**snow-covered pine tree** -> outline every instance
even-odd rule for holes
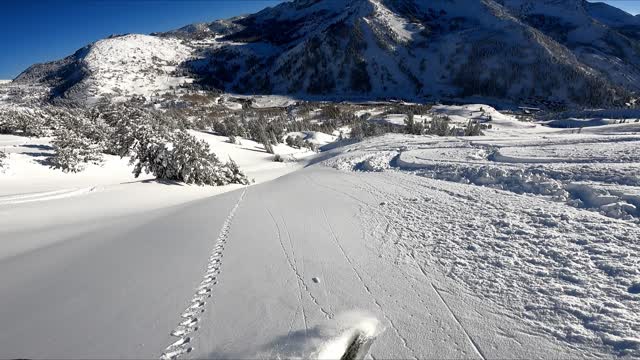
[[[450,119],[446,116],[435,116],[431,121],[429,125],[426,130],[426,134],[441,136],[449,136],[453,133],[449,126]]]
[[[62,127],[54,131],[54,140],[51,142],[55,153],[49,160],[53,167],[60,169],[65,172],[78,172],[84,170],[87,163],[92,163],[99,164],[102,160],[101,148],[81,133],[78,129]]]
[[[359,121],[357,121],[351,126],[351,130],[350,137],[358,141],[362,141],[363,140],[365,136],[365,132],[363,128],[364,123]]]
[[[477,136],[482,135],[480,123],[476,121],[470,120],[469,120],[466,127],[464,132],[464,136]]]
[[[0,169],[1,169],[5,166],[4,162],[7,157],[6,153],[4,151],[0,151]]]
[[[19,108],[15,109],[7,108],[0,108],[0,133],[5,133],[26,136],[40,137],[46,135],[47,129],[47,119],[50,117],[43,111],[38,111],[28,108]]]
[[[248,185],[249,181],[247,177],[240,169],[236,162],[229,158],[229,160],[226,164],[227,174],[227,182],[230,183]]]
[[[131,161],[134,165],[134,174],[137,178],[142,172],[151,173],[158,179],[180,181],[188,184],[207,185],[225,185],[231,183],[247,184],[248,180],[233,161],[223,164],[210,150],[209,146],[206,142],[197,139],[184,130],[177,130],[164,137],[160,134],[153,132],[149,126],[145,131],[138,132],[139,137],[134,146]]]
[[[288,146],[299,149],[300,148],[304,146],[304,142],[302,138],[299,136],[288,135],[285,141]]]

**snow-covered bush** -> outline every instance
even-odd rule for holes
[[[7,156],[5,152],[1,151],[0,152],[0,168],[1,170],[4,166],[4,160],[5,160]]]
[[[363,128],[362,123],[355,123],[351,128],[350,136],[351,138],[356,140],[357,141],[361,141],[364,139],[365,135]]]
[[[48,118],[44,112],[26,108],[0,108],[0,133],[5,133],[26,136],[33,136],[37,137],[44,136],[48,128],[47,123]]]
[[[100,163],[102,160],[101,148],[88,138],[77,129],[71,128],[59,128],[54,133],[55,138],[52,143],[55,153],[49,160],[54,168],[58,168],[66,172],[78,172],[84,170],[87,163]]]
[[[306,140],[303,142],[303,146],[314,152],[318,152],[318,146],[314,143],[308,140]]]
[[[197,139],[183,130],[176,131],[165,136],[160,133],[154,132],[151,127],[146,127],[137,133],[141,137],[135,140],[131,162],[135,164],[134,169],[134,174],[137,178],[143,171],[153,174],[156,178],[161,179],[179,181],[189,184],[206,185],[224,185],[232,183],[248,184],[248,180],[233,161],[222,163],[210,150],[209,146],[206,142]]]
[[[233,161],[224,164],[211,152],[208,144],[192,136],[182,128],[183,123],[172,118],[173,114],[166,114],[148,109],[134,102],[115,105],[109,105],[96,110],[97,116],[92,116],[94,124],[106,124],[108,137],[104,144],[105,152],[122,157],[130,156],[130,161],[134,166],[134,174],[137,178],[142,172],[151,173],[158,179],[178,181],[202,185],[223,185],[231,183],[247,184],[248,180]]]
[[[430,135],[445,136],[451,136],[453,132],[449,126],[450,120],[447,116],[435,116],[426,128],[425,133]]]
[[[478,136],[482,135],[481,126],[479,122],[475,121],[469,120],[466,127],[464,132],[464,136]]]
[[[249,184],[249,180],[246,175],[242,172],[237,164],[232,159],[228,159],[230,160],[225,164],[224,170],[226,179],[228,183],[233,184],[241,184],[245,185]]]
[[[302,138],[299,136],[288,135],[285,141],[288,146],[299,149],[300,148],[304,146],[304,142]]]
[[[125,157],[129,155],[137,139],[141,138],[144,132],[156,132],[169,131],[161,129],[161,121],[151,112],[145,109],[125,103],[114,106],[110,106],[95,110],[97,114],[95,116],[108,125],[109,131],[109,136],[105,143],[105,152],[109,154]]]
[[[405,122],[405,132],[408,134],[420,135],[424,133],[425,128],[424,123],[420,121],[420,122],[415,121],[413,112],[408,112],[407,117],[404,122]]]

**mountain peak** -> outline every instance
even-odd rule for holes
[[[29,69],[16,80],[43,82],[52,87],[54,96],[79,97],[97,97],[107,94],[129,94],[133,91],[122,87],[133,86],[148,93],[161,93],[170,87],[187,86],[246,94],[276,94],[308,98],[359,99],[401,98],[420,101],[429,98],[489,97],[518,103],[548,101],[597,104],[620,102],[640,87],[640,37],[629,27],[616,27],[601,10],[580,0],[343,0],[296,0],[282,3],[254,14],[208,23],[193,24],[176,30],[149,37],[139,36],[120,37],[105,43],[113,47],[113,51],[100,51],[100,56],[87,56],[83,51],[65,59]],[[85,50],[92,54],[104,44],[99,42]],[[119,82],[113,78],[144,79]]]

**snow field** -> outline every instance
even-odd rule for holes
[[[141,316],[143,328],[160,318],[163,325],[152,331],[114,333],[94,328],[59,336],[77,339],[98,335],[104,340],[93,349],[52,344],[42,340],[50,334],[43,323],[58,324],[62,315],[72,313],[61,292],[48,292],[33,319],[25,319],[24,328],[38,340],[22,343],[20,329],[0,332],[0,343],[14,355],[102,355],[118,339],[120,354],[190,358],[232,357],[237,358],[334,358],[358,335],[376,337],[370,353],[377,358],[506,358],[568,358],[583,355],[636,357],[640,354],[638,303],[640,299],[640,273],[638,269],[640,204],[640,137],[626,124],[589,128],[578,134],[522,122],[482,105],[436,107],[463,124],[471,117],[491,115],[494,127],[485,137],[453,138],[391,134],[335,149],[314,159],[311,151],[278,145],[275,152],[301,161],[281,164],[258,143],[243,139],[232,145],[226,137],[192,131],[193,135],[208,142],[222,161],[232,158],[249,177],[265,184],[248,187],[242,196],[205,198],[240,186],[214,188],[159,183],[148,177],[134,180],[127,160],[111,157],[79,174],[66,174],[48,167],[45,160],[51,152],[50,140],[0,135],[0,150],[8,153],[7,166],[0,175],[0,264],[10,271],[20,264],[39,266],[45,257],[59,266],[36,279],[24,272],[1,278],[8,295],[4,304],[40,299],[22,293],[54,284],[75,289],[65,281],[68,259],[75,274],[90,273],[112,292],[122,289],[137,295],[141,282],[164,306],[136,303],[139,312],[130,312],[126,297],[104,309],[126,315],[117,326],[136,330],[130,322]],[[126,282],[84,264],[123,258],[131,281]],[[165,274],[172,287],[167,287],[142,259],[172,264]],[[320,145],[334,140],[330,135],[308,132],[298,134]],[[95,289],[81,293],[89,305],[102,300],[101,293]],[[323,163],[341,171],[314,165],[300,171],[307,159],[316,162],[330,155],[336,155]],[[14,320],[13,314],[0,312],[2,319]],[[126,224],[127,234],[111,224]],[[85,282],[79,274],[68,283]],[[183,258],[184,248],[191,249],[190,257]]]
[[[220,187],[198,186],[154,181],[153,176],[143,173],[138,179],[134,178],[128,158],[121,159],[115,156],[104,155],[104,162],[99,165],[89,165],[81,173],[66,173],[50,167],[46,160],[53,152],[49,138],[30,138],[8,135],[0,135],[0,151],[7,153],[5,165],[0,171],[0,215],[0,237],[7,236],[0,250],[0,258],[12,256],[49,245],[57,241],[57,236],[35,237],[29,241],[15,241],[7,234],[28,229],[34,231],[64,224],[72,224],[130,216],[162,208],[174,206],[241,188],[240,184]],[[192,132],[195,136],[208,142],[213,150],[223,162],[232,158],[247,175],[257,183],[271,180],[300,168],[301,164],[295,162],[285,163],[273,162],[273,155],[266,153],[262,146],[252,141],[241,139],[242,146],[228,143],[227,138],[200,132]],[[315,153],[309,151],[294,149],[282,144],[276,147],[276,151],[302,159]]]
[[[516,317],[570,345],[636,357],[640,352],[638,296],[633,290],[640,276],[635,255],[640,253],[638,198],[640,186],[640,137],[633,135],[547,135],[533,135],[516,138],[433,138],[387,135],[348,146],[341,155],[327,161],[328,165],[342,170],[376,172],[363,177],[359,186],[378,197],[383,211],[362,211],[373,231],[369,241],[377,241],[383,257],[394,257],[395,261],[414,262],[426,270],[435,267],[463,284],[479,296],[509,310]],[[377,185],[367,185],[371,176]]]

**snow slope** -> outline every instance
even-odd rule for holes
[[[59,225],[46,231],[62,239],[53,246],[44,247],[0,260],[0,287],[5,295],[0,300],[0,318],[3,323],[18,324],[0,331],[1,355],[8,357],[44,357],[87,358],[116,357],[151,358],[180,347],[169,345],[183,339],[193,350],[182,358],[272,358],[309,357],[363,322],[378,324],[380,332],[371,353],[378,358],[405,357],[573,357],[580,354],[546,337],[528,333],[529,329],[461,291],[460,287],[438,271],[424,276],[414,264],[399,262],[379,242],[385,238],[370,238],[369,231],[377,229],[370,223],[361,224],[356,214],[378,208],[379,199],[353,185],[366,177],[315,167],[269,183],[182,206],[94,224],[73,224],[84,232],[72,234],[69,226]],[[199,330],[176,336],[169,335],[194,319]],[[19,242],[39,234],[23,230],[10,235]],[[207,281],[211,268],[216,282]],[[204,289],[202,300],[193,295]],[[50,206],[64,207],[63,201]],[[220,232],[228,220],[228,230]],[[384,180],[374,186],[386,186]]]
[[[0,172],[0,213],[5,214],[1,221],[3,238],[13,232],[26,229],[38,231],[63,223],[67,224],[125,217],[200,199],[237,189],[238,185],[219,187],[204,187],[158,182],[154,181],[152,176],[143,173],[139,179],[134,178],[128,159],[105,155],[105,161],[100,165],[89,165],[85,171],[76,174],[63,172],[49,167],[45,160],[53,153],[49,138],[29,138],[0,134],[0,150],[8,155]],[[249,177],[257,183],[268,181],[298,169],[301,165],[295,162],[283,163],[273,162],[273,155],[266,153],[262,146],[248,140],[241,140],[242,145],[228,144],[227,138],[194,131],[196,136],[209,142],[214,152],[223,160],[232,158]],[[55,236],[28,241],[6,240],[0,250],[0,257],[12,256],[57,241]],[[309,151],[294,149],[281,145],[276,150],[283,154],[290,154],[300,159],[313,154]],[[51,211],[56,200],[68,204],[57,211]]]
[[[392,254],[399,262],[417,262],[427,268],[437,267],[484,299],[508,310],[514,317],[524,319],[527,324],[566,343],[598,352],[637,356],[640,350],[636,287],[639,275],[634,254],[639,250],[640,136],[635,133],[612,135],[547,134],[513,137],[493,137],[449,139],[389,135],[351,146],[341,155],[328,161],[329,165],[342,170],[373,171],[380,174],[362,176],[386,182],[386,187],[360,181],[362,188],[377,196],[384,211],[366,212],[372,225],[384,221],[389,224],[379,236],[389,243],[390,250],[381,253]]]
[[[321,358],[344,351],[344,342],[358,332],[377,336],[370,350],[371,358],[634,358],[640,354],[639,326],[640,273],[637,266],[640,232],[640,136],[632,123],[592,127],[580,133],[546,128],[497,113],[485,105],[440,106],[433,110],[464,119],[491,114],[497,124],[487,136],[468,138],[390,135],[373,138],[306,159],[306,165],[274,163],[256,144],[242,139],[242,145],[227,144],[223,138],[197,132],[222,158],[228,153],[258,181],[276,178],[275,174],[298,170],[270,181],[211,197],[224,189],[125,181],[127,167],[110,158],[103,168],[89,168],[85,175],[61,175],[35,162],[48,151],[46,141],[0,136],[2,149],[9,153],[7,172],[0,179],[0,323],[13,325],[0,328],[0,356],[10,358],[58,357],[63,358],[156,358],[162,355],[189,358]]]

